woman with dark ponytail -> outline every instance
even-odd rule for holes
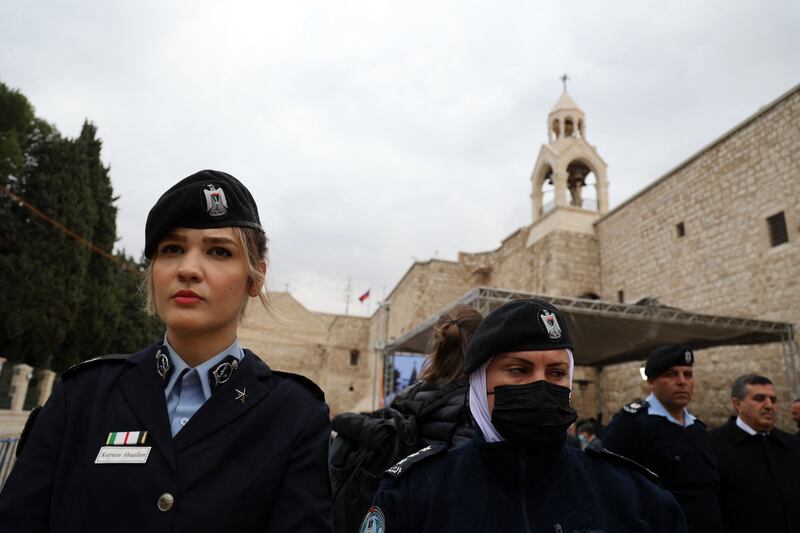
[[[389,407],[382,408],[372,413],[343,413],[333,419],[332,425],[336,435],[330,446],[330,474],[332,485],[335,529],[337,533],[350,533],[357,530],[362,518],[369,508],[381,477],[387,469],[408,455],[433,446],[453,448],[472,441],[473,435],[466,399],[469,381],[464,372],[465,351],[483,317],[476,310],[465,305],[459,305],[441,316],[435,326],[429,352],[423,365],[419,381],[399,393]]]
[[[417,430],[422,445],[444,443],[450,448],[472,440],[473,433],[465,400],[469,379],[464,373],[464,355],[471,339],[482,319],[481,313],[466,305],[459,305],[441,316],[435,325],[429,352],[423,365],[419,381],[400,392],[390,406],[406,415],[414,415],[417,420]]]

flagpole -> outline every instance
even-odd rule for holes
[[[346,284],[345,293],[345,316],[349,316],[349,306],[351,294],[351,279],[352,278],[348,277],[347,286]]]

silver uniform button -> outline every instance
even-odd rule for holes
[[[174,497],[169,493],[163,493],[158,499],[157,505],[159,510],[163,512],[167,512],[173,507],[174,501]]]

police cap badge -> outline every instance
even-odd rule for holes
[[[655,379],[670,368],[674,366],[693,366],[694,360],[694,356],[691,349],[682,345],[666,345],[658,348],[652,352],[647,361],[645,368],[645,374],[648,379]]]

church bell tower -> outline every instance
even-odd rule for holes
[[[541,147],[531,176],[532,192],[533,223],[527,242],[529,246],[554,230],[558,229],[580,233],[594,234],[593,223],[602,215],[608,212],[608,190],[607,165],[598,154],[595,147],[587,143],[585,114],[568,93],[566,87],[567,78],[565,74],[562,78],[563,91],[547,117],[547,134],[548,142]]]

